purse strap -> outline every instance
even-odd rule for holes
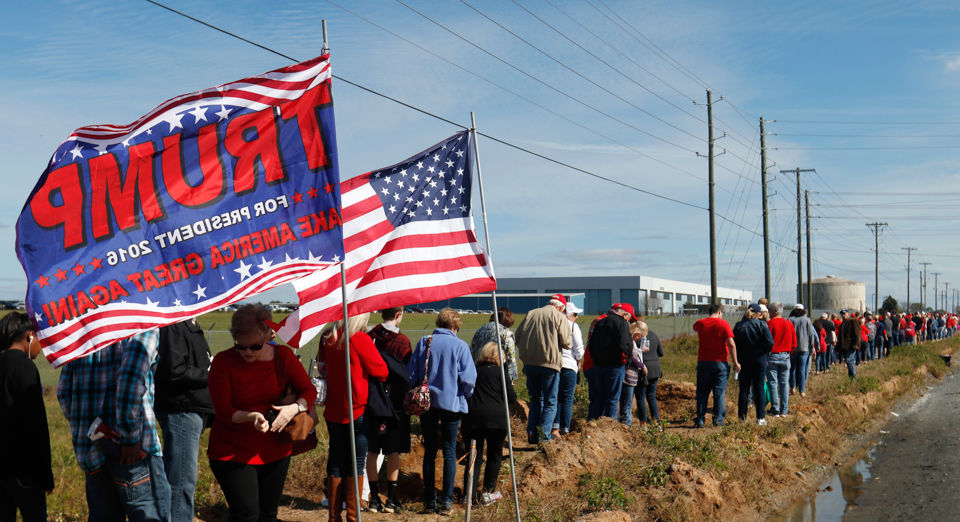
[[[426,351],[424,367],[424,373],[421,386],[427,386],[428,382],[428,370],[429,366],[430,346],[432,340],[432,336],[428,336],[426,343]]]

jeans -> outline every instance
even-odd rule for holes
[[[356,459],[351,459],[350,448],[350,423],[341,424],[325,420],[329,436],[328,460],[326,470],[329,477],[340,478],[364,475],[365,464],[368,447],[365,413],[354,420],[354,429],[353,434],[356,453]]]
[[[848,376],[852,378],[856,378],[856,355],[859,351],[854,350],[847,352],[839,352],[842,358],[846,364],[848,371]]]
[[[0,522],[15,522],[17,518],[18,509],[24,522],[47,522],[46,495],[44,491],[38,488],[23,487],[18,479],[13,477],[0,480]]]
[[[788,378],[790,371],[790,355],[787,351],[769,354],[766,374],[770,392],[771,402],[771,413],[775,415],[780,414],[786,415],[788,411],[789,399]]]
[[[469,434],[465,434],[465,438],[476,440],[476,457],[473,468],[473,480],[474,500],[478,499],[477,491],[481,488],[487,492],[495,492],[502,462],[504,443],[508,433],[503,429],[483,429],[481,430],[472,430]],[[480,482],[481,478],[480,469],[484,461],[483,454],[486,445],[486,464],[483,475],[483,483]],[[468,473],[464,472],[464,492],[468,491],[467,485]],[[470,444],[465,439],[465,444]]]
[[[542,431],[543,440],[550,440],[551,432],[557,412],[557,401],[559,386],[559,372],[549,368],[537,366],[526,366],[522,369],[526,375],[526,383],[530,398],[527,431],[528,435],[539,438]]]
[[[150,455],[126,467],[117,462],[108,461],[105,466],[93,473],[87,473],[85,486],[90,522],[121,522],[128,518],[131,522],[146,521],[169,521],[170,491],[163,465],[163,459],[159,456]]]
[[[619,422],[628,426],[632,426],[632,415],[634,392],[635,386],[622,383],[619,399],[619,413],[617,418]]]
[[[163,434],[163,460],[167,478],[171,489],[171,503],[170,514],[172,522],[192,522],[194,518],[194,495],[197,481],[199,444],[204,425],[204,418],[199,414],[191,412],[179,412],[173,413],[157,412],[156,416]]]
[[[755,405],[757,420],[765,418],[765,412],[764,383],[766,379],[767,363],[768,356],[764,355],[755,359],[745,359],[741,364],[739,380],[738,417],[742,420],[747,419],[751,391]]]
[[[792,388],[796,388],[799,392],[804,393],[806,385],[807,378],[809,374],[809,368],[810,352],[793,352],[790,357],[791,363],[790,383]]]
[[[210,461],[211,470],[221,488],[228,506],[230,522],[261,522],[277,520],[277,512],[290,461],[290,456],[276,461],[264,464],[254,465],[230,461]]]
[[[646,386],[637,386],[635,392],[637,401],[638,415],[641,422],[660,421],[656,392],[659,378],[649,379]],[[648,413],[648,404],[649,406],[649,416]]]
[[[428,508],[437,504],[435,485],[435,463],[437,450],[442,448],[443,462],[443,471],[441,495],[439,500],[441,504],[453,501],[453,491],[456,469],[456,449],[457,435],[461,419],[461,413],[444,410],[437,408],[432,408],[420,416],[423,438],[424,454],[422,466],[422,475],[424,483],[424,503]]]
[[[558,412],[557,417],[552,426],[564,434],[569,432],[571,424],[574,399],[577,382],[577,378],[578,372],[567,368],[562,368],[559,376],[558,397]]]
[[[829,351],[825,352],[821,352],[817,354],[816,363],[816,372],[824,372],[828,369],[828,365]]]
[[[695,422],[698,426],[704,424],[708,401],[711,391],[713,394],[713,425],[718,426],[723,425],[726,412],[725,395],[730,366],[726,361],[702,361],[697,363],[696,404],[696,417]]]

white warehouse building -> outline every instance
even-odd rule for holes
[[[599,314],[605,312],[613,302],[631,303],[640,314],[649,315],[681,313],[698,305],[707,306],[710,300],[710,286],[706,285],[645,276],[586,276],[582,277],[502,277],[497,279],[499,292],[507,292],[513,294],[533,293],[546,294],[561,293],[565,294],[584,293],[584,309],[586,314]],[[728,307],[742,307],[753,301],[752,291],[718,287],[718,297],[721,303]]]

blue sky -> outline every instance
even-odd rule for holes
[[[719,285],[763,292],[758,123],[759,116],[772,121],[767,125],[771,184],[771,230],[775,243],[795,247],[795,179],[779,169],[816,168],[817,174],[803,174],[803,187],[812,190],[814,277],[833,275],[867,282],[867,300],[873,296],[873,236],[864,223],[884,220],[891,225],[881,234],[880,294],[906,300],[906,256],[901,247],[914,246],[912,300],[917,301],[917,261],[931,261],[929,270],[960,287],[956,241],[960,139],[960,5],[947,1],[756,2],[518,0],[468,3],[546,53],[540,53],[461,2],[404,1],[512,66],[484,53],[395,1],[341,2],[353,12],[475,73],[466,73],[328,2],[219,2],[170,0],[168,5],[294,57],[305,59],[321,54],[320,20],[328,19],[334,73],[464,125],[475,110],[481,131],[622,183],[698,206],[706,206],[707,188],[706,136],[705,88],[713,90],[718,141],[717,212],[743,226],[717,221]],[[175,95],[243,78],[288,64],[286,60],[144,2],[63,1],[14,3],[0,22],[1,87],[9,102],[0,108],[0,180],[0,243],[10,246],[0,260],[0,298],[23,298],[26,281],[14,252],[16,216],[55,148],[78,126],[105,123],[126,124]],[[495,266],[498,276],[640,274],[709,284],[707,213],[600,180],[481,138],[480,149]],[[337,81],[333,81],[342,178],[392,164],[456,132],[455,127]],[[795,253],[774,244],[774,299],[793,302],[796,279]],[[568,40],[520,8],[519,4],[559,30]],[[478,78],[484,78],[529,99],[525,100]],[[576,46],[571,40],[608,63],[609,67]]]

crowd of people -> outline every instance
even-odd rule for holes
[[[941,312],[896,313],[886,312],[877,313],[842,310],[835,314],[824,313],[811,321],[803,304],[796,304],[787,317],[783,317],[783,306],[761,298],[748,306],[740,320],[732,327],[723,317],[723,306],[711,304],[708,317],[697,321],[694,326],[699,342],[696,385],[696,408],[695,427],[704,427],[709,397],[713,395],[712,421],[714,426],[724,426],[726,411],[724,398],[731,365],[735,370],[739,385],[738,416],[743,422],[747,419],[750,403],[754,403],[757,425],[767,425],[766,416],[783,417],[788,415],[791,394],[805,397],[809,375],[825,373],[837,364],[845,365],[850,378],[855,380],[857,367],[863,363],[887,357],[895,347],[949,337],[957,332],[958,315]],[[765,408],[769,398],[770,410]]]
[[[458,335],[463,324],[458,312],[447,307],[437,314],[435,330],[414,344],[400,330],[404,312],[400,306],[380,311],[382,321],[370,329],[370,313],[327,325],[308,373],[296,352],[275,342],[269,309],[261,305],[243,305],[232,315],[230,332],[235,345],[213,357],[202,330],[192,320],[141,333],[63,366],[56,396],[69,423],[77,462],[84,472],[90,521],[136,520],[193,521],[201,434],[210,428],[207,460],[226,501],[231,521],[275,521],[291,458],[316,446],[314,427],[320,407],[329,441],[324,483],[329,520],[356,520],[361,508],[354,478],[366,476],[369,511],[391,513],[401,510],[398,486],[401,455],[411,451],[411,415],[419,416],[424,454],[422,463],[423,511],[451,514],[459,440],[476,442],[476,459],[467,463],[462,491],[480,505],[489,505],[503,498],[497,487],[509,425],[508,406],[516,401],[514,386],[522,370],[529,399],[526,432],[529,445],[565,437],[572,429],[575,392],[582,374],[588,385],[587,421],[606,416],[631,426],[635,400],[638,422],[662,428],[656,396],[664,350],[660,339],[628,303],[615,303],[588,326],[586,343],[577,320],[583,311],[557,293],[542,307],[529,311],[515,330],[512,310],[500,307],[466,344]],[[725,424],[724,396],[732,368],[739,382],[738,418],[746,421],[752,399],[758,425],[789,414],[790,395],[805,396],[808,377],[843,363],[853,379],[858,365],[887,356],[897,346],[952,336],[958,329],[957,315],[941,313],[861,314],[846,310],[812,319],[799,304],[784,318],[782,306],[763,299],[749,306],[732,328],[719,304],[710,306],[707,317],[693,324],[699,340],[696,374],[696,427],[704,427],[711,393],[713,425]],[[46,495],[54,488],[47,424],[38,370],[31,360],[41,351],[35,330],[25,314],[11,313],[0,320],[0,412],[18,420],[11,429],[0,430],[0,521],[15,520],[18,511],[25,522],[46,519]],[[440,489],[435,486],[437,451],[442,457]]]

